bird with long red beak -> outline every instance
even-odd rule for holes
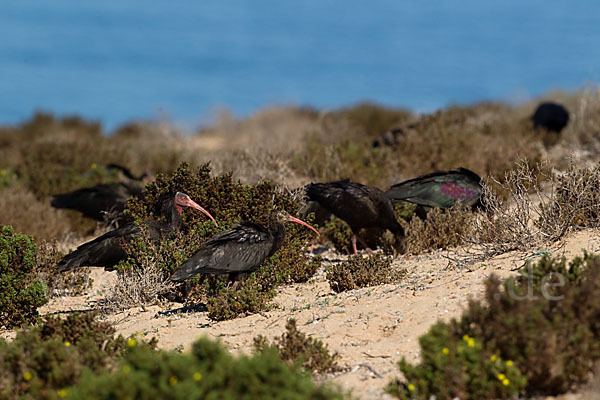
[[[152,240],[157,243],[169,233],[180,230],[183,223],[181,215],[184,207],[189,207],[199,210],[214,222],[215,226],[219,226],[210,213],[195,202],[185,193],[177,192],[174,196],[170,195],[160,200],[160,213],[165,220],[147,220],[142,223],[142,227],[132,223],[111,231],[91,241],[81,245],[74,251],[66,255],[57,265],[60,272],[83,266],[94,266],[103,267],[107,270],[113,270],[115,265],[128,257],[123,246],[129,243],[132,239],[141,237],[142,233],[141,228],[145,229]]]
[[[267,228],[252,222],[243,222],[235,226],[230,230],[217,235],[206,241],[194,255],[176,269],[170,278],[174,281],[182,281],[198,274],[230,274],[230,279],[237,282],[246,275],[259,267],[265,259],[276,252],[282,245],[285,239],[285,222],[291,222],[303,225],[314,231],[318,235],[318,231],[307,223],[290,215],[286,211],[274,210],[270,214]]]

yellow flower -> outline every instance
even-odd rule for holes
[[[509,360],[507,362],[506,360],[506,365],[509,367],[513,365],[513,361]]]
[[[137,343],[135,339],[133,338],[129,338],[127,341],[127,345],[130,347],[135,347]]]
[[[97,167],[96,163],[92,163],[91,166],[92,169],[96,169]]]
[[[408,390],[410,391],[414,391],[415,387],[412,383],[408,385]]]
[[[68,394],[68,393],[65,389],[62,389],[58,390],[58,396],[62,398],[66,397]]]
[[[169,383],[172,385],[174,385],[178,382],[178,378],[175,376],[171,376],[169,379]]]
[[[442,353],[446,355],[449,353],[449,349],[445,347],[442,349]]]
[[[504,379],[503,378],[502,383],[504,386],[508,386],[510,383],[509,379]]]
[[[471,338],[466,334],[465,334],[462,339],[466,342]]]
[[[469,347],[474,347],[475,344],[474,339],[470,338],[469,339],[467,343]]]
[[[494,362],[497,360],[497,356],[495,355],[491,355],[490,358],[491,361]]]
[[[198,372],[194,373],[193,377],[195,381],[200,381],[202,378],[202,374]]]
[[[128,365],[124,365],[126,366],[123,366],[122,370],[125,374],[129,374],[131,370],[131,367]]]
[[[28,371],[23,374],[23,377],[25,381],[30,381],[32,379],[32,375],[31,372]]]
[[[501,373],[497,375],[498,380],[502,381],[507,378],[505,376],[505,375]]]
[[[70,347],[71,343],[69,341],[65,341],[67,342],[64,342],[64,344],[66,347]]]

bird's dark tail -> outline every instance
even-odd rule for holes
[[[396,200],[402,200],[413,197],[418,195],[417,190],[411,182],[404,183],[392,186],[387,192],[386,190],[386,195],[389,199]]]
[[[171,276],[171,281],[178,282],[183,281],[191,277],[197,273],[196,268],[197,263],[185,262],[176,269]]]
[[[82,249],[78,249],[63,257],[57,264],[58,271],[63,272],[68,271],[80,266],[85,265],[87,258],[88,258],[86,252],[82,251]]]
[[[90,266],[103,267],[107,270],[114,270],[114,266],[127,257],[126,253],[120,248],[116,248],[108,246],[101,241],[93,241],[82,245],[72,252],[63,257],[57,264],[57,268],[61,272],[84,266]]]

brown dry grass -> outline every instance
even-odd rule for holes
[[[39,240],[63,239],[70,234],[72,227],[64,211],[54,209],[50,206],[49,201],[39,201],[32,192],[19,185],[13,185],[0,190],[0,225],[11,225],[16,231],[28,234]]]

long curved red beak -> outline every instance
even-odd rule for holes
[[[215,225],[215,226],[219,227],[216,221],[210,213],[202,207],[188,197],[185,197],[187,198],[181,200],[179,204],[183,206],[191,207],[196,209],[202,212],[203,213],[213,221]]]
[[[318,231],[313,227],[307,223],[303,221],[292,216],[289,216],[288,219],[289,222],[292,222],[300,224],[305,226],[314,231],[317,235],[318,236],[320,235]]]

